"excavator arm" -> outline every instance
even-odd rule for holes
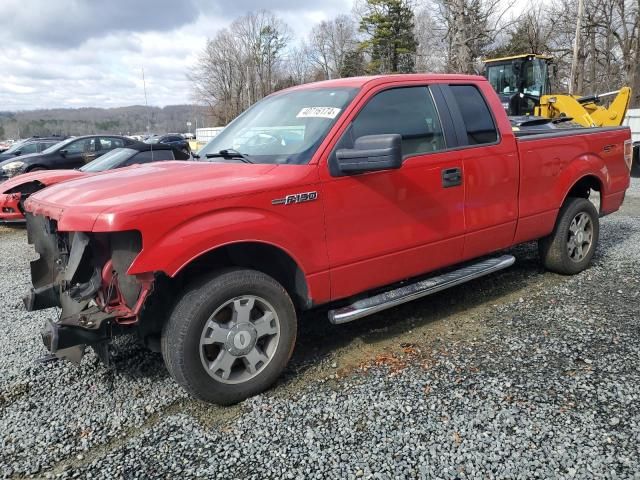
[[[630,103],[631,91],[630,87],[623,87],[619,90],[603,94],[584,97],[560,94],[548,95],[543,95],[540,100],[540,104],[536,109],[536,115],[548,118],[570,117],[576,122],[586,127],[617,126],[622,125],[625,116]],[[606,107],[599,104],[601,99],[615,94],[614,100]]]

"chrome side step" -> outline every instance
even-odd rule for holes
[[[446,289],[486,275],[510,267],[515,261],[515,257],[507,254],[499,257],[487,259],[438,276],[407,285],[357,301],[345,307],[329,311],[328,316],[331,323],[336,324],[343,324],[384,310]]]

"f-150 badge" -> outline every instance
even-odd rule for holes
[[[293,194],[288,195],[283,198],[276,199],[272,200],[272,205],[287,205],[300,203],[312,201],[317,200],[318,196],[317,190],[312,192],[309,192]]]

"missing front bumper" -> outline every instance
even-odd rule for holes
[[[107,344],[113,335],[111,317],[94,307],[58,321],[48,320],[40,333],[44,344],[48,350],[59,358],[69,360],[75,363],[79,363],[83,356],[87,346],[93,347],[99,357],[105,364],[109,363]]]
[[[58,307],[62,309],[59,321],[47,321],[42,332],[43,342],[50,352],[61,358],[76,362],[81,360],[87,347],[92,347],[105,363],[109,363],[108,344],[115,334],[124,332],[125,327],[137,324],[139,313],[146,297],[152,291],[153,275],[144,278],[143,282],[125,272],[141,249],[140,233],[131,231],[100,234],[77,232],[58,232],[56,222],[43,216],[26,213],[28,238],[40,257],[31,263],[31,274],[33,287],[23,299],[27,311]]]

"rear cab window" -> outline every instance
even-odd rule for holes
[[[457,107],[461,116],[461,122],[463,133],[462,144],[466,139],[466,145],[470,146],[492,144],[497,143],[499,138],[497,128],[494,121],[493,116],[480,90],[474,85],[455,85],[448,85],[452,95],[449,96],[448,102],[453,101]]]

